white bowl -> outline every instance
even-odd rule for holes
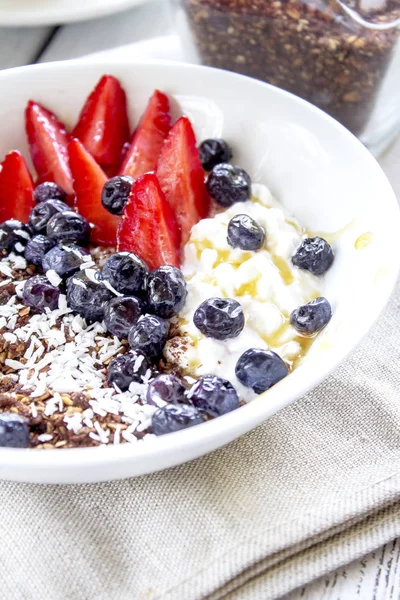
[[[248,170],[254,181],[267,184],[278,198],[310,231],[334,233],[335,263],[326,276],[325,293],[333,305],[334,314],[330,323],[317,339],[301,366],[270,390],[238,410],[194,428],[158,438],[151,442],[108,447],[42,451],[0,448],[0,479],[45,483],[95,482],[134,476],[159,470],[193,459],[224,445],[248,431],[313,388],[339,364],[368,331],[384,306],[394,285],[399,265],[400,218],[396,198],[382,170],[361,143],[333,119],[304,101],[269,85],[231,73],[197,66],[160,62],[144,63],[103,61],[99,62],[71,62],[27,67],[0,72],[0,156],[16,147],[28,156],[23,119],[24,106],[29,98],[42,102],[69,124],[73,124],[86,96],[102,74],[111,73],[120,78],[127,92],[132,122],[136,122],[153,90],[159,88],[174,97],[178,108],[192,118],[199,141],[206,137],[222,136],[233,142],[236,162]],[[362,249],[356,249],[356,240],[365,233],[372,234],[361,238],[370,242]]]
[[[27,27],[49,25],[55,25],[98,18],[128,9],[136,5],[141,4],[149,0],[45,0],[0,0],[0,27]]]

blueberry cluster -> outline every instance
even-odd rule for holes
[[[334,260],[334,254],[331,246],[325,239],[318,237],[304,239],[292,257],[292,263],[299,268],[308,271],[317,276],[323,275],[331,266]],[[314,335],[323,329],[331,319],[332,313],[331,305],[326,298],[319,297],[295,309],[290,316],[290,323],[301,335]]]
[[[186,389],[182,381],[173,374],[163,374],[156,377],[150,384],[147,391],[147,402],[159,407],[152,417],[152,429],[154,434],[160,435],[184,429],[191,426],[199,424],[211,417],[217,417],[239,408],[239,396],[229,381],[215,376],[205,376],[200,378],[190,389]]]
[[[229,207],[238,202],[243,202],[250,199],[251,195],[251,178],[245,170],[228,162],[232,158],[233,153],[231,148],[226,141],[219,139],[206,139],[199,145],[199,156],[204,169],[209,172],[206,183],[207,190],[212,198],[219,204],[224,207]]]
[[[175,267],[165,265],[150,272],[146,263],[133,253],[119,252],[111,255],[105,262],[102,271],[84,266],[89,252],[76,244],[67,241],[51,248],[42,258],[42,267],[50,277],[49,271],[55,272],[62,280],[59,286],[53,285],[45,275],[35,275],[26,281],[23,292],[24,303],[40,311],[57,309],[60,292],[65,289],[68,306],[83,317],[89,322],[104,321],[107,330],[121,339],[128,340],[131,352],[112,361],[108,371],[109,384],[114,384],[124,392],[133,381],[139,381],[148,368],[148,361],[152,362],[160,357],[169,333],[169,318],[177,314],[183,306],[187,297],[186,283],[180,270]]]

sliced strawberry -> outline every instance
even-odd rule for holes
[[[125,92],[116,78],[110,75],[104,75],[89,96],[80,114],[79,120],[72,133],[73,137],[78,138],[103,169],[111,174],[115,174],[120,162],[121,152],[124,144],[129,138],[129,123],[127,113],[127,105]]]
[[[25,161],[21,154],[17,151],[11,151],[5,158],[2,164],[2,169],[0,173],[0,222],[10,219],[16,219],[27,224],[29,215],[34,205],[33,194],[34,188],[33,181]]]
[[[207,192],[204,179],[205,175],[200,161],[194,132],[188,117],[181,117],[172,128],[159,156],[156,172],[162,189],[176,217],[181,236],[181,245],[185,244],[189,238],[192,227],[201,219],[208,215],[210,204],[210,199]]]
[[[73,194],[72,180],[68,160],[68,147],[69,135],[66,130],[64,125],[59,121],[55,115],[39,104],[32,101],[29,101],[25,111],[26,129],[33,164],[38,176],[38,183],[45,181],[52,181],[61,186],[68,195]]]
[[[74,188],[76,196],[75,201],[75,209],[90,222],[93,226],[91,233],[91,241],[98,244],[107,245],[115,245],[116,241],[116,233],[120,218],[111,214],[102,206],[101,199],[101,193],[107,178],[103,171],[79,140],[73,139],[69,145],[69,158],[74,184]]]
[[[152,173],[147,173],[135,181],[117,233],[117,250],[134,252],[138,255],[153,269],[165,264],[176,266],[180,265],[179,240],[177,226],[173,215],[162,191],[156,176]]]
[[[144,114],[132,138],[130,145],[119,173],[121,175],[126,175],[137,178],[147,172],[155,170],[159,154],[171,127],[170,107],[168,97],[160,91],[156,90],[150,99]]]

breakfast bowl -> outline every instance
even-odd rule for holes
[[[314,388],[352,351],[371,327],[388,300],[397,276],[399,264],[399,211],[395,195],[379,165],[359,141],[343,127],[323,112],[297,97],[261,82],[235,74],[204,67],[163,62],[121,62],[104,60],[100,62],[78,61],[19,68],[0,73],[0,157],[5,156],[11,149],[19,149],[32,170],[25,130],[24,111],[28,101],[32,99],[57,113],[58,118],[69,127],[73,126],[88,94],[104,74],[111,74],[120,81],[126,93],[131,124],[136,124],[154,90],[162,90],[170,100],[173,120],[185,114],[193,125],[197,142],[211,138],[224,138],[232,146],[235,164],[246,170],[253,182],[261,185],[284,209],[286,215],[293,215],[304,227],[308,235],[326,239],[333,249],[335,260],[321,280],[322,293],[331,303],[332,317],[288,375],[264,392],[241,404],[237,409],[189,428],[131,443],[101,444],[91,447],[45,449],[0,447],[0,478],[34,483],[90,483],[130,477],[165,469],[199,457],[228,443],[262,423],[272,415]]]

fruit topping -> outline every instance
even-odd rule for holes
[[[215,376],[203,376],[191,388],[187,396],[188,398],[195,407],[214,417],[220,416],[239,408],[239,398],[236,391],[230,382],[222,378]]]
[[[189,238],[192,227],[201,219],[208,215],[210,203],[204,181],[205,174],[200,161],[194,132],[188,117],[181,117],[172,128],[165,143],[162,148],[158,162],[156,172],[162,190],[176,218],[180,233],[181,245],[185,244]]]
[[[218,139],[207,139],[202,142],[199,147],[199,156],[203,167],[206,171],[210,171],[217,165],[221,163],[226,163],[230,161],[233,155],[231,147],[222,139],[216,138]]]
[[[23,301],[25,305],[36,309],[41,312],[45,312],[45,309],[54,310],[58,308],[58,302],[60,294],[60,291],[57,287],[53,286],[45,276],[37,275],[27,279],[23,289]]]
[[[10,219],[17,219],[26,224],[34,204],[33,195],[34,188],[32,179],[24,159],[18,151],[12,151],[4,159],[0,173],[0,221],[4,221]]]
[[[57,183],[68,195],[73,194],[72,178],[68,160],[68,149],[69,135],[66,130],[64,125],[60,122],[54,114],[36,102],[29,101],[25,113],[26,130],[29,144],[32,161],[38,176],[38,183],[50,181]]]
[[[159,375],[149,383],[146,399],[149,404],[157,406],[164,406],[165,403],[170,404],[174,404],[183,403],[185,400],[185,388],[180,379],[176,376],[172,374],[168,374],[164,373],[164,374]]]
[[[128,390],[131,383],[136,382],[141,383],[150,365],[144,355],[138,352],[132,351],[126,354],[121,355],[112,360],[107,371],[107,379],[109,386],[115,386],[123,392]]]
[[[195,325],[205,336],[220,340],[236,337],[240,334],[243,329],[245,322],[243,311],[241,306],[236,300],[227,298],[209,298],[200,304],[194,314],[193,321]]]
[[[34,191],[34,199],[36,203],[44,202],[51,199],[65,201],[67,196],[64,190],[60,186],[53,182],[49,181],[45,181],[37,186]]]
[[[72,136],[79,139],[87,150],[101,167],[108,173],[114,174],[118,167],[124,143],[129,139],[129,125],[127,111],[126,95],[118,80],[111,75],[104,75],[98,83],[87,99],[80,114],[78,122],[73,131]]]
[[[164,265],[150,272],[147,278],[146,289],[146,298],[149,311],[163,318],[170,318],[178,313],[184,306],[187,295],[186,282],[182,273],[178,268],[172,266]]]
[[[137,322],[143,311],[143,304],[140,299],[132,296],[130,297],[119,297],[111,299],[105,308],[104,317],[104,322],[109,333],[116,336],[121,339],[128,339],[128,335],[130,330]]]
[[[246,251],[255,251],[261,248],[265,241],[265,231],[257,222],[248,215],[244,214],[240,214],[233,217],[228,224],[228,229],[227,238],[229,245],[235,248],[239,248]]]
[[[246,171],[237,166],[226,163],[221,163],[213,168],[207,179],[206,187],[211,197],[219,204],[224,207],[229,207],[238,202],[244,202],[250,199],[251,195],[251,180]]]
[[[87,244],[90,236],[90,226],[86,219],[82,216],[72,211],[56,212],[48,221],[46,229],[47,236],[57,242],[78,242],[82,244]]]
[[[322,275],[330,268],[334,260],[334,256],[332,248],[326,240],[320,237],[306,238],[296,251],[292,258],[292,262],[295,266],[308,271],[315,275]]]
[[[103,206],[101,202],[102,191],[107,179],[105,174],[93,158],[86,150],[79,140],[75,139],[69,143],[69,153],[71,170],[74,181],[74,188],[76,196],[75,203],[75,207],[79,214],[86,218],[93,226],[91,233],[91,242],[104,245],[115,245],[117,228],[120,220],[117,216],[112,216]]]
[[[102,321],[104,317],[105,308],[113,296],[112,292],[105,287],[101,282],[94,281],[88,278],[85,274],[81,272],[70,277],[67,281],[67,298],[68,306],[73,310],[89,321]]]
[[[152,432],[158,436],[182,430],[202,423],[205,421],[205,417],[194,407],[180,404],[169,404],[159,409],[152,415]]]
[[[238,379],[242,384],[253,389],[256,394],[260,394],[269,389],[288,374],[288,367],[278,354],[272,351],[268,350],[252,348],[244,352],[239,359],[236,365],[235,372]]]
[[[303,334],[313,334],[318,332],[326,326],[330,320],[332,315],[331,305],[325,297],[320,297],[313,300],[308,303],[297,308],[290,314],[290,323],[296,330]]]
[[[135,179],[150,171],[155,170],[158,157],[171,127],[170,111],[169,101],[166,95],[161,92],[156,90],[150,99],[148,105],[138,126],[134,133],[119,173],[121,175],[127,175]]]
[[[28,223],[34,233],[38,234],[39,233],[43,234],[46,232],[47,224],[51,217],[57,213],[70,211],[70,207],[61,200],[52,199],[44,201],[36,205],[31,212]]]
[[[169,327],[169,322],[155,315],[146,314],[140,317],[137,323],[130,331],[128,338],[129,344],[132,349],[139,351],[146,355],[150,359],[154,359],[161,355],[163,349],[168,337]]]
[[[37,266],[42,266],[43,259],[46,253],[47,253],[54,247],[56,242],[43,235],[40,234],[35,236],[30,240],[28,242],[25,249],[25,257],[28,262]]]
[[[30,435],[27,420],[14,413],[8,413],[4,412],[0,414],[0,447],[21,448],[27,448],[30,442]]]
[[[133,182],[133,178],[126,176],[115,176],[105,183],[102,191],[101,200],[103,207],[112,214],[117,215],[122,215],[124,209],[128,201]]]
[[[81,265],[85,263],[85,257],[90,257],[89,251],[75,244],[67,243],[51,248],[44,256],[42,262],[42,267],[45,272],[52,270],[56,272],[61,278],[67,278],[80,270]]]
[[[31,235],[27,227],[19,221],[15,219],[10,219],[0,224],[0,250],[10,251],[15,250],[16,252],[23,253],[27,244],[31,238]]]
[[[141,292],[145,284],[145,280],[148,272],[148,268],[145,262],[134,253],[126,252],[121,252],[111,255],[104,264],[102,272],[102,279],[109,282],[114,289],[118,292],[125,295],[134,295]]]
[[[179,237],[176,223],[173,215],[159,184],[157,177],[153,174],[146,174],[134,181],[131,194],[117,232],[118,251],[128,251],[138,254],[148,265],[151,270],[166,264],[176,266],[180,265]]]

